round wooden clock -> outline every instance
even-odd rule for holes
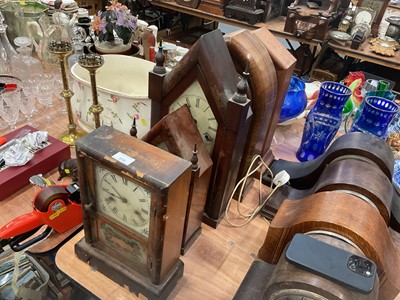
[[[174,287],[183,273],[183,264],[179,258],[184,225],[191,173],[191,163],[183,159],[107,126],[102,126],[76,142],[76,146],[82,204],[84,208],[84,225],[85,237],[75,245],[75,252],[79,258],[93,266],[99,271],[121,285],[126,286],[133,292],[144,295],[150,299],[165,299]]]

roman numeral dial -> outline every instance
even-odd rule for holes
[[[170,105],[169,112],[171,112],[186,104],[189,108],[192,115],[196,123],[198,129],[209,153],[212,154],[214,147],[218,127],[218,123],[210,106],[204,95],[199,88],[199,92],[194,94],[186,94],[186,93]]]
[[[96,167],[96,176],[97,186],[96,190],[97,196],[97,210],[108,217],[119,222],[123,226],[127,227],[148,238],[149,228],[151,193],[146,189],[125,177],[119,175],[101,167]]]

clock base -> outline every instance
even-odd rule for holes
[[[217,227],[223,219],[225,215],[225,212],[224,212],[216,219],[214,219],[210,217],[205,213],[204,212],[202,222],[206,224],[215,229],[217,228]]]
[[[182,244],[181,251],[181,255],[185,255],[185,254],[192,245],[196,240],[201,233],[202,229],[201,227],[198,227],[192,234],[186,242]]]
[[[162,283],[158,285],[153,284],[148,277],[132,269],[129,270],[112,257],[106,254],[89,244],[88,245],[83,237],[79,242],[75,244],[75,252],[78,258],[93,267],[99,272],[111,279],[115,282],[124,287],[128,287],[130,291],[138,296],[142,294],[150,300],[161,300],[166,299],[175,287],[178,281],[183,275],[184,263],[178,259],[175,265]]]

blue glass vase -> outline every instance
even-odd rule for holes
[[[307,98],[305,90],[305,83],[301,79],[296,76],[292,76],[290,82],[284,101],[281,112],[279,117],[278,124],[285,122],[298,116],[304,111],[307,105]]]
[[[296,155],[297,159],[300,161],[308,161],[316,158],[323,154],[333,139],[339,129],[341,124],[343,108],[347,100],[351,94],[351,89],[341,83],[333,82],[324,82],[321,86],[318,98],[315,104],[308,114],[305,124],[301,143]]]
[[[383,91],[375,90],[371,90],[373,91],[368,91],[361,102],[359,107],[358,107],[354,117],[354,120],[358,119],[364,106],[365,102],[365,101],[368,97],[375,96],[381,97],[389,100],[392,101],[395,99],[395,95],[392,91],[388,90]]]
[[[399,108],[394,102],[384,98],[375,96],[370,96],[363,101],[365,102],[361,112],[354,120],[350,132],[360,132],[369,133],[379,137],[380,138],[385,139],[388,128],[394,118],[398,112]]]

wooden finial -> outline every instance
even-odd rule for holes
[[[137,134],[136,121],[135,117],[134,116],[132,126],[130,130],[130,135],[133,137],[137,138]]]
[[[166,73],[166,69],[164,65],[165,59],[163,51],[162,42],[162,40],[160,40],[160,41],[157,54],[156,53],[155,60],[156,64],[153,69],[153,72],[157,74],[164,74]]]
[[[249,71],[248,73],[249,64],[247,64],[246,67],[245,71],[241,74],[243,74],[242,78],[239,82],[237,86],[237,92],[233,95],[232,100],[238,103],[246,103],[247,101],[247,92],[249,87],[248,82]]]
[[[197,171],[199,167],[198,164],[198,155],[197,144],[195,144],[194,149],[192,152],[192,154],[193,154],[191,159],[192,167],[192,171]]]

